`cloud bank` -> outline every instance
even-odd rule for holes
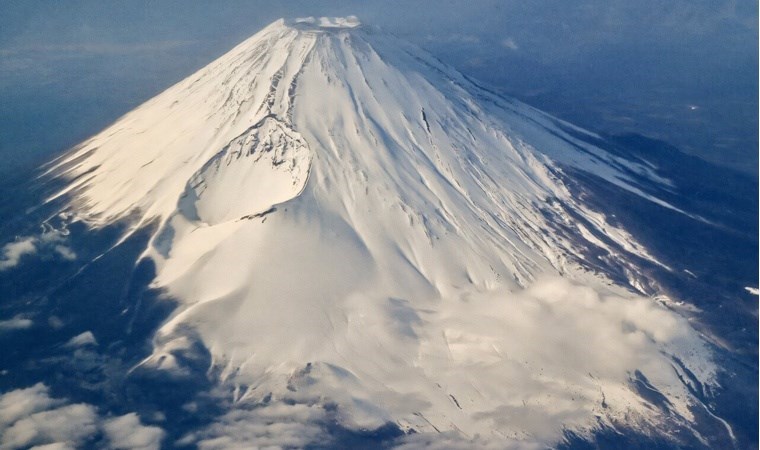
[[[67,230],[59,230],[48,227],[47,226],[39,236],[25,236],[17,238],[16,241],[9,243],[2,247],[0,259],[0,272],[13,268],[19,265],[23,257],[32,255],[42,252],[67,261],[71,261],[76,259],[76,254],[72,249],[65,245],[68,234]]]
[[[132,413],[112,418],[101,416],[94,405],[83,403],[71,403],[66,399],[51,397],[49,388],[41,382],[31,387],[14,390],[0,395],[0,450],[33,449],[57,450],[81,448],[87,444],[98,443],[106,448],[125,450],[158,450],[165,433],[159,427],[143,425],[136,414]]]
[[[327,417],[326,411],[319,405],[278,403],[249,408],[244,407],[232,409],[207,428],[190,434],[181,440],[178,444],[195,444],[200,450],[221,450],[233,448],[303,448],[313,442],[324,442],[328,437],[323,428]]]
[[[159,428],[154,426],[146,426],[142,425],[138,415],[134,413],[130,413],[123,416],[105,420],[102,425],[104,431],[109,443],[109,448],[116,450],[145,450],[158,449],[165,433]]]
[[[274,374],[285,362],[260,361],[268,374],[252,378],[246,375],[257,370],[256,356],[241,363],[220,358],[216,363],[231,375],[226,381],[235,385],[235,407],[210,426],[184,439],[207,449],[243,447],[259,442],[277,447],[300,446],[329,439],[324,423],[333,423],[352,430],[369,430],[394,422],[403,429],[417,432],[396,442],[406,448],[506,448],[542,448],[562,440],[566,429],[588,436],[601,426],[635,428],[643,433],[692,428],[694,408],[703,408],[689,390],[715,384],[716,369],[709,349],[686,320],[650,299],[575,283],[561,278],[546,278],[521,292],[484,292],[441,301],[437,308],[417,308],[405,301],[371,299],[347,312],[346,328],[338,331],[330,344],[339,354],[323,357],[282,376]],[[639,390],[644,386],[663,402],[654,401]],[[336,405],[337,413],[328,413],[325,405]]]

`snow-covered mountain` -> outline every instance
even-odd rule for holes
[[[186,437],[211,448],[265,443],[300,446],[318,440],[328,414],[347,430],[374,430],[390,423],[409,434],[399,442],[414,448],[426,445],[541,446],[557,443],[569,432],[583,436],[602,428],[629,427],[678,441],[685,429],[703,440],[694,423],[710,409],[702,401],[717,384],[711,348],[685,319],[651,297],[658,288],[640,267],[668,268],[611,218],[573,193],[566,182],[573,172],[588,173],[658,206],[689,215],[657,194],[673,188],[646,160],[626,160],[592,144],[601,138],[520,103],[494,95],[422,51],[352,18],[278,20],[212,63],[142,105],[50,165],[46,176],[64,180],[67,186],[48,201],[66,201],[66,213],[94,229],[127,222],[129,232],[151,229],[151,239],[141,258],[156,263],[152,286],[179,305],[153,337],[153,353],[131,371],[160,371],[179,378],[187,375],[200,345],[212,355],[208,374],[230,388],[234,407],[213,424]]]

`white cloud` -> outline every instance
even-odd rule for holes
[[[122,416],[106,420],[103,425],[104,430],[109,442],[109,448],[116,450],[158,450],[165,433],[160,427],[142,425],[138,416],[134,413],[130,413]]]
[[[519,48],[518,44],[517,43],[512,37],[509,37],[501,41],[501,45],[505,48],[512,50],[518,50]]]
[[[63,443],[71,445],[80,445],[97,432],[96,421],[97,417],[94,406],[83,404],[74,404],[32,414],[17,421],[3,431],[0,443],[0,449],[21,449],[38,444]]]
[[[607,291],[552,278],[540,280],[524,291],[479,293],[443,301],[438,307],[414,310],[409,302],[398,300],[385,304],[375,299],[357,310],[363,313],[361,320],[348,309],[347,339],[335,341],[350,358],[329,363],[313,362],[308,370],[295,371],[273,385],[263,381],[254,392],[275,392],[268,404],[253,406],[244,399],[207,428],[191,433],[180,442],[208,450],[228,448],[297,448],[328,439],[325,423],[336,423],[354,430],[369,429],[391,419],[421,432],[400,439],[401,448],[417,449],[470,448],[541,448],[561,438],[563,430],[590,431],[600,423],[643,422],[671,427],[687,423],[694,401],[677,376],[679,369],[669,355],[677,355],[695,376],[709,386],[715,370],[706,347],[685,320],[646,298],[618,296]],[[27,448],[37,445],[47,449],[77,448],[102,436],[108,448],[141,450],[158,449],[165,434],[159,427],[143,425],[135,413],[109,419],[99,414],[94,406],[53,398],[44,384],[0,394],[0,450]],[[647,403],[631,386],[632,373],[642,371],[651,386],[666,396],[676,416]],[[87,331],[68,341],[73,345],[92,343],[95,338]],[[499,430],[498,442],[492,441],[488,430]],[[324,404],[337,404],[338,412],[327,412]],[[255,394],[240,393],[241,397],[257,402]],[[457,428],[467,429],[467,437],[450,426],[456,421]],[[426,424],[441,430],[441,434],[425,428]]]
[[[22,257],[36,254],[40,252],[50,252],[65,260],[70,261],[76,259],[76,253],[64,244],[69,231],[65,230],[59,230],[46,226],[41,234],[37,236],[25,236],[17,238],[15,242],[7,243],[2,249],[2,256],[0,256],[0,271],[8,270],[17,266],[20,262]]]
[[[123,450],[150,450],[159,448],[164,432],[159,427],[141,425],[138,415],[133,413],[115,418],[105,418],[99,415],[95,406],[83,403],[72,404],[66,399],[51,397],[49,388],[40,382],[30,388],[14,390],[0,395],[0,450],[10,450],[34,448],[40,450],[59,450],[79,448],[98,439],[102,432],[108,441],[108,448]]]
[[[396,450],[469,450],[473,449],[484,450],[542,450],[547,448],[546,444],[538,443],[540,442],[518,441],[503,439],[498,440],[486,439],[477,436],[469,438],[453,432],[445,432],[443,433],[414,433],[403,436],[396,442],[393,448]]]
[[[54,249],[63,259],[68,261],[72,261],[76,259],[76,254],[74,251],[67,247],[62,245],[55,245]]]
[[[49,390],[43,383],[39,383],[29,388],[14,390],[0,396],[0,430],[3,430],[14,423],[18,420],[31,414],[53,408],[63,403],[63,400],[52,399],[49,395]]]
[[[632,375],[638,370],[672,403],[673,412],[686,420],[692,417],[689,408],[695,402],[676,374],[670,355],[681,357],[703,382],[712,383],[715,369],[706,346],[685,320],[648,299],[637,297],[625,298],[557,278],[541,280],[522,293],[497,293],[473,295],[451,305],[447,311],[428,318],[431,328],[427,334],[444,336],[441,345],[427,344],[417,362],[452,394],[464,408],[477,405],[477,410],[470,417],[522,440],[557,441],[564,429],[590,430],[597,421],[621,421],[628,417],[636,417],[657,427],[669,415],[650,406],[631,386]],[[467,373],[478,373],[478,380],[469,379]]]
[[[33,321],[29,319],[24,318],[20,316],[13,317],[15,318],[4,320],[0,320],[0,332],[16,330],[25,329],[29,328],[33,326]]]
[[[76,448],[66,443],[53,443],[51,444],[47,444],[31,447],[31,450],[76,450]]]
[[[61,328],[64,326],[64,322],[58,317],[54,315],[53,315],[49,317],[47,321],[49,326],[56,330]]]
[[[267,445],[296,447],[324,439],[325,414],[319,405],[334,404],[338,411],[329,417],[351,430],[373,429],[390,421],[419,433],[402,441],[409,448],[467,448],[473,445],[472,436],[481,435],[482,448],[492,444],[488,439],[498,439],[494,447],[543,448],[561,440],[566,429],[587,436],[600,426],[634,425],[643,432],[689,427],[693,417],[691,410],[702,407],[683,382],[690,378],[681,367],[681,363],[706,386],[714,385],[716,368],[709,349],[686,320],[651,300],[602,286],[585,286],[560,278],[546,278],[523,290],[467,293],[417,307],[409,301],[357,295],[344,311],[340,327],[330,330],[328,343],[308,366],[297,365],[281,352],[269,359],[261,352],[239,365],[228,360],[217,361],[231,377],[227,381],[256,387],[235,395],[249,409],[235,408],[208,428],[186,439],[206,449]],[[667,398],[667,410],[650,401],[636,387],[637,372],[646,377],[647,384]],[[252,408],[266,392],[273,392],[270,406]],[[290,327],[280,342],[295,342]],[[312,334],[308,339],[321,340],[322,334]],[[277,373],[282,366],[289,367],[285,373]]]
[[[6,244],[3,248],[3,254],[1,259],[0,257],[0,271],[6,270],[13,267],[17,266],[22,256],[36,253],[37,249],[36,244],[36,239],[29,237],[25,237],[15,242]]]
[[[326,416],[325,410],[320,405],[290,404],[276,402],[251,409],[236,408],[223,415],[213,424],[205,429],[184,438],[180,443],[189,444],[193,443],[203,450],[218,450],[234,448],[302,448],[312,442],[324,442],[326,436],[320,423]]]
[[[76,336],[71,338],[65,345],[65,347],[72,348],[90,345],[97,345],[97,341],[91,331],[86,331]]]

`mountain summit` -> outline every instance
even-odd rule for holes
[[[485,89],[419,49],[349,17],[278,20],[204,68],[129,113],[54,163],[49,172],[68,184],[56,197],[69,199],[68,210],[94,228],[127,222],[132,230],[151,229],[152,238],[142,257],[156,262],[154,286],[179,305],[153,339],[154,353],[134,369],[185,377],[200,346],[211,355],[207,374],[229,388],[234,411],[200,434],[210,447],[222,435],[257,441],[256,423],[296,425],[299,437],[318,440],[319,431],[330,419],[347,430],[375,430],[391,424],[415,447],[428,439],[537,446],[559,442],[568,431],[581,435],[606,427],[632,427],[642,433],[692,429],[696,411],[705,408],[694,386],[709,390],[716,373],[709,348],[684,319],[647,297],[654,289],[639,267],[662,264],[629,234],[572,192],[567,183],[573,173],[587,173],[663,207],[685,213],[650,192],[672,188],[646,161],[623,159],[593,145],[600,137]]]

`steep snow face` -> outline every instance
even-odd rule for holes
[[[259,122],[231,141],[223,150],[213,157],[190,179],[180,208],[186,214],[205,224],[212,225],[263,212],[274,204],[286,201],[296,196],[302,190],[307,178],[310,158],[307,144],[299,134],[273,116],[267,116]]]
[[[137,228],[156,222],[159,226],[144,256],[157,261],[155,284],[181,304],[155,337],[155,353],[143,365],[182,373],[181,355],[198,339],[209,349],[223,381],[236,386],[236,401],[338,404],[343,427],[367,429],[392,421],[404,429],[449,431],[459,436],[544,443],[561,438],[564,428],[585,432],[602,424],[631,423],[657,428],[666,421],[688,427],[697,401],[683,381],[712,383],[714,369],[706,346],[684,320],[612,283],[607,274],[626,273],[632,288],[641,286],[636,263],[657,263],[632,237],[571,196],[556,174],[562,165],[584,170],[669,208],[634,182],[644,178],[667,187],[648,167],[611,156],[577,137],[588,135],[524,105],[493,96],[419,50],[348,18],[277,21],[208,66],[131,112],[57,162],[50,172],[71,180],[64,191],[78,215],[97,228],[127,218]],[[642,383],[667,399],[657,404],[638,393]]]
[[[98,135],[85,142],[79,149],[60,161],[68,176],[77,177],[70,187],[76,192],[82,208],[88,212],[96,225],[104,225],[125,217],[139,209],[142,219],[167,218],[174,213],[189,181],[198,175],[224,149],[248,132],[252,139],[262,139],[261,126],[264,132],[274,131],[297,141],[286,119],[294,98],[295,80],[317,37],[277,22],[266,29],[261,34],[243,43],[205,68],[132,111]],[[279,199],[283,194],[271,192],[267,193]]]

